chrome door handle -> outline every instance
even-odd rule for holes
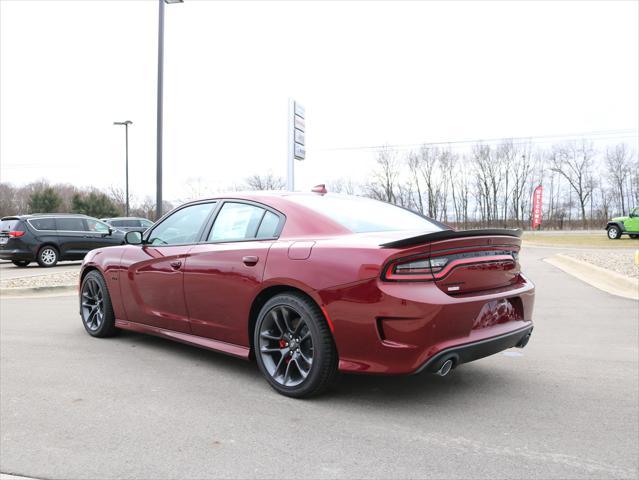
[[[176,270],[179,269],[182,265],[182,261],[176,260],[178,261],[174,261],[170,262],[170,266],[174,269]]]
[[[259,257],[255,256],[244,256],[242,259],[243,263],[248,266],[253,266],[257,264],[259,260]]]

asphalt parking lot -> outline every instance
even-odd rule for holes
[[[526,248],[521,255],[524,270],[537,286],[534,336],[526,349],[509,351],[459,368],[446,378],[424,375],[398,378],[343,376],[336,390],[318,399],[300,401],[279,396],[263,381],[254,365],[210,352],[130,332],[105,341],[88,337],[81,326],[75,296],[2,299],[0,307],[0,411],[1,427],[0,471],[42,478],[559,478],[637,478],[639,441],[638,303],[601,292],[540,260],[552,252],[546,248]]]

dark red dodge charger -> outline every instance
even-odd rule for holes
[[[399,207],[370,199],[332,194],[283,192],[238,194],[188,203],[165,215],[145,233],[129,232],[126,237],[127,245],[96,249],[86,255],[81,271],[80,311],[86,332],[95,337],[106,337],[121,329],[147,333],[249,359],[254,358],[269,383],[282,395],[304,397],[320,393],[333,383],[339,371],[378,374],[407,374],[426,371],[443,375],[459,365],[513,347],[524,347],[531,336],[534,286],[520,271],[518,256],[521,242],[519,230],[480,230],[456,231],[438,222]]]

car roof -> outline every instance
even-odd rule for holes
[[[340,197],[361,198],[348,195],[333,193],[324,194],[311,192],[269,191],[241,191],[235,192],[222,193],[213,197],[192,201],[177,208],[181,208],[187,205],[222,200],[238,200],[258,203],[278,211],[286,216],[288,220],[282,233],[285,237],[296,236],[308,236],[350,234],[350,230],[320,212],[293,200],[292,197],[307,196],[320,196]]]
[[[84,214],[68,213],[34,213],[30,214],[23,214],[6,216],[1,218],[0,220],[6,220],[15,219],[24,220],[37,217],[39,218],[44,217],[61,217],[84,218],[95,218]]]
[[[149,219],[142,217],[110,217],[109,218],[105,218],[101,219],[104,221],[119,220],[147,220],[151,221]]]

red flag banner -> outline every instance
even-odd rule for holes
[[[533,194],[532,207],[531,226],[533,230],[537,229],[541,225],[542,221],[542,205],[543,189],[542,184],[536,187]]]

